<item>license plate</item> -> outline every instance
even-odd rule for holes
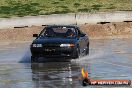
[[[45,49],[46,52],[55,52],[55,49]]]

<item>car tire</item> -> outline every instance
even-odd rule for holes
[[[38,57],[31,56],[31,63],[39,62],[38,61]]]
[[[86,53],[86,55],[89,55],[89,44],[87,44]]]
[[[74,59],[78,59],[80,56],[80,52],[79,48],[77,48],[73,57]]]

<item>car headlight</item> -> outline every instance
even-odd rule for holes
[[[42,44],[32,44],[32,47],[42,47]]]
[[[76,45],[73,44],[61,44],[60,47],[72,47]]]

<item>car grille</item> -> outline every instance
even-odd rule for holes
[[[60,44],[44,44],[43,47],[46,48],[53,48],[51,47],[55,48],[56,46],[56,48],[60,47]]]

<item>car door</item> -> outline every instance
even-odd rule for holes
[[[84,54],[83,53],[86,47],[86,43],[85,40],[86,42],[86,38],[85,34],[78,29],[78,40],[80,52],[80,54]]]
[[[83,35],[83,41],[82,39],[83,43],[83,52],[82,50],[83,55],[86,55],[86,51],[89,47],[89,40],[86,34],[83,33],[84,37]]]

